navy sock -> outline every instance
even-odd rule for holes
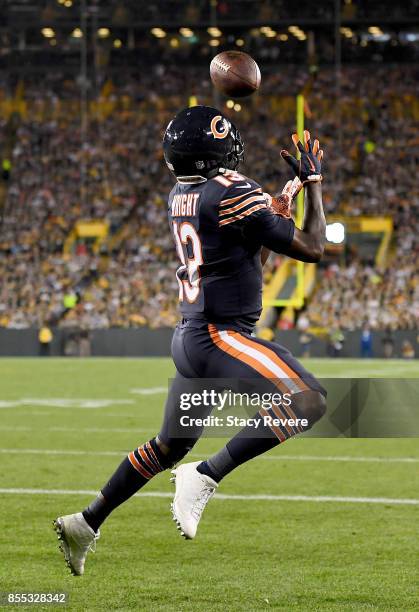
[[[218,482],[223,478],[225,474],[237,467],[237,463],[233,459],[226,446],[208,460],[206,460],[197,466],[197,471],[210,477],[215,481]]]
[[[257,430],[257,436],[254,428],[250,426],[244,428],[240,431],[217,453],[196,467],[198,472],[208,475],[218,483],[228,474],[237,467],[255,457],[268,451],[295,434],[299,433],[303,429],[297,427],[289,426],[264,425]],[[268,410],[261,410],[256,416],[260,417],[269,416],[273,418],[283,417],[290,418],[284,408],[280,411],[279,407],[276,406]]]
[[[114,509],[132,496],[141,488],[155,475],[168,467],[166,457],[160,450],[154,438],[147,443],[131,452],[122,462],[97,497],[82,513],[86,521],[95,532]]]
[[[197,466],[197,471],[210,477],[218,483],[229,473],[241,464],[269,450],[279,444],[278,438],[265,438],[261,439],[253,438],[244,438],[236,437],[231,440],[217,453],[207,460]]]
[[[217,473],[213,470],[211,468],[208,463],[208,461],[203,461],[196,468],[199,473],[206,475],[212,478],[214,481],[219,482],[220,479]]]

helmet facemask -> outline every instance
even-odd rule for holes
[[[232,170],[237,170],[241,162],[244,161],[244,144],[241,137],[240,133],[234,125],[235,124],[231,124],[231,130],[230,132],[234,140],[233,148],[231,152],[227,154],[223,162],[222,167]]]

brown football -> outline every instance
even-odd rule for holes
[[[215,56],[212,60],[210,66],[210,73],[211,79],[215,87],[227,96],[230,96],[234,98],[247,96],[253,93],[259,88],[261,79],[260,69],[254,59],[249,55],[243,52],[237,51],[224,51]]]

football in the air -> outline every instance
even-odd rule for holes
[[[247,96],[253,93],[260,87],[261,77],[259,66],[251,56],[243,52],[233,50],[221,52],[212,59],[210,66],[210,73],[211,79],[215,87],[227,96],[235,98]]]

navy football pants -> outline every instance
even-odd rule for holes
[[[160,440],[172,450],[176,460],[180,460],[193,446],[202,434],[203,427],[188,428],[187,438],[182,436],[179,429],[179,419],[184,413],[180,407],[181,394],[188,393],[201,392],[203,388],[208,388],[203,379],[222,379],[218,391],[225,389],[226,385],[234,391],[242,393],[255,391],[288,393],[296,397],[308,396],[312,404],[312,398],[321,395],[324,399],[326,392],[312,374],[307,371],[287,349],[278,344],[257,338],[244,331],[237,331],[213,324],[205,325],[191,321],[179,323],[175,330],[172,342],[172,355],[176,368],[176,374],[168,394],[163,423],[159,436]],[[199,406],[188,411],[189,416],[203,418],[212,412],[212,407]],[[282,441],[281,432],[278,428],[274,433]],[[216,381],[212,380],[210,386],[214,387]]]

